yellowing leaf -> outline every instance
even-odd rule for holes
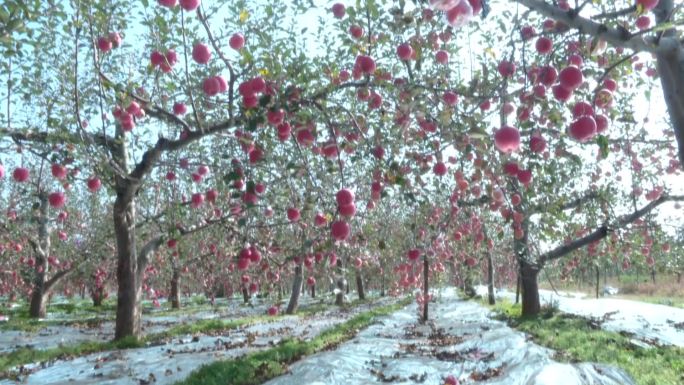
[[[265,76],[267,76],[269,73],[268,69],[264,68],[259,70],[260,75]]]
[[[245,9],[244,9],[240,12],[239,19],[240,23],[244,24],[248,19],[249,17],[249,12]]]

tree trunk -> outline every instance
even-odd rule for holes
[[[174,267],[171,281],[170,294],[169,298],[171,303],[171,307],[174,309],[180,309],[181,305],[180,281],[180,273],[179,269]]]
[[[427,256],[423,256],[423,273],[424,277],[423,284],[423,306],[422,317],[421,319],[423,323],[427,322],[428,318],[429,298],[429,276],[428,278],[429,266]]]
[[[677,277],[677,283],[679,284],[681,283],[682,273],[680,272],[678,272],[676,273]]]
[[[537,279],[539,271],[539,267],[535,266],[524,261],[521,270],[522,308],[522,316],[534,316],[539,314],[541,308],[540,303],[538,284]]]
[[[103,300],[103,290],[99,288],[98,288],[92,293],[91,294],[91,298],[93,302],[93,307],[98,307],[102,306]]]
[[[656,271],[654,266],[652,267],[651,268],[651,276],[652,282],[655,286],[656,282]]]
[[[355,275],[356,284],[358,296],[359,300],[365,300],[365,294],[363,280],[362,273],[357,268]]]
[[[517,273],[516,288],[515,304],[519,304],[520,302],[521,281],[521,275],[520,268],[519,268]]]
[[[118,340],[130,336],[138,337],[141,332],[141,311],[140,307],[141,291],[141,283],[138,279],[138,265],[136,245],[135,218],[135,205],[133,200],[128,201],[119,195],[115,201],[113,213],[117,247],[117,304],[115,334],[115,339]]]
[[[286,314],[294,314],[297,310],[299,297],[302,289],[303,281],[302,267],[301,263],[295,267],[295,277],[294,275],[292,290],[289,302],[286,310]]]
[[[316,285],[314,284],[313,285],[312,284],[310,289],[311,293],[311,297],[313,298],[316,298]]]
[[[249,295],[248,288],[243,283],[242,291],[244,305],[249,303],[250,296]]]
[[[48,221],[48,198],[46,192],[41,192],[39,195],[40,204],[36,220],[38,223],[38,244],[32,244],[34,250],[35,260],[33,285],[29,310],[29,316],[32,318],[45,318],[46,314],[46,301],[49,289],[47,282],[47,276],[49,268],[48,258],[50,254],[50,243]]]
[[[490,250],[487,250],[487,259],[488,267],[487,265],[488,275],[488,301],[489,305],[495,305],[496,301],[495,299],[494,286],[494,270],[493,265],[492,254]]]
[[[46,318],[47,293],[44,292],[42,283],[39,287],[37,284],[34,284],[32,291],[30,302],[29,315],[32,318]],[[44,274],[39,274],[43,276],[43,285],[44,283]]]
[[[344,276],[340,276],[337,280],[336,284],[337,288],[336,295],[335,305],[339,306],[343,305],[344,301],[345,291],[344,293],[345,286],[347,286],[346,280],[345,280]]]
[[[599,294],[600,278],[600,268],[597,264],[596,269],[596,275],[595,290],[595,294],[597,299],[599,298]]]

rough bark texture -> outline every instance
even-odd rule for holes
[[[540,302],[538,284],[537,280],[539,271],[540,271],[538,267],[527,262],[523,262],[521,270],[522,307],[522,316],[533,316],[539,314],[540,310]]]
[[[314,283],[312,286],[311,284],[310,290],[311,296],[312,298],[316,298],[316,286]]]
[[[355,275],[356,284],[357,288],[357,292],[359,300],[365,300],[365,292],[364,288],[363,277],[361,271],[357,269]]]
[[[141,284],[138,280],[138,263],[136,245],[135,220],[135,205],[132,199],[128,200],[119,194],[115,202],[113,213],[117,247],[117,304],[115,334],[116,340],[129,336],[139,336],[141,331],[141,311],[140,307],[141,291]]]
[[[180,272],[178,268],[174,268],[172,278],[170,284],[170,293],[169,298],[173,309],[178,309],[181,307],[180,284]]]
[[[43,192],[39,196],[40,204],[36,219],[38,226],[38,242],[32,244],[34,251],[35,261],[33,286],[30,300],[29,315],[32,318],[44,318],[46,315],[46,301],[48,293],[47,276],[49,269],[48,257],[50,252],[50,243],[48,219],[48,199],[47,194]]]
[[[47,294],[43,290],[43,286],[38,286],[36,281],[32,290],[30,302],[29,313],[30,318],[45,318],[47,313],[46,312],[46,305]],[[45,274],[39,274],[43,276]]]
[[[538,274],[540,270],[540,264],[536,264],[530,261],[529,235],[529,220],[526,216],[521,224],[523,232],[523,238],[514,240],[514,250],[518,260],[519,266],[520,284],[522,303],[522,314],[526,316],[538,315],[541,307],[540,304],[538,284]]]
[[[294,275],[292,290],[289,302],[286,310],[286,314],[293,314],[297,311],[298,305],[298,301],[302,290],[303,282],[302,265],[300,264],[295,267],[295,277]]]

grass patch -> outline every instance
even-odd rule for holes
[[[380,307],[360,314],[343,323],[324,331],[316,337],[309,341],[303,341],[292,339],[285,340],[276,347],[266,350],[249,354],[237,359],[225,361],[219,361],[204,366],[192,372],[188,378],[175,384],[186,385],[251,385],[260,384],[272,378],[287,373],[288,365],[306,356],[325,350],[332,349],[341,343],[354,337],[359,330],[370,325],[376,317],[390,314],[411,302],[410,298],[396,304]]]
[[[588,319],[548,310],[545,315],[538,317],[521,317],[521,306],[504,301],[493,307],[499,318],[507,320],[510,326],[530,335],[537,344],[554,349],[556,353],[554,359],[563,362],[581,362],[588,361],[613,365],[621,368],[631,375],[639,385],[680,385],[684,383],[684,349],[676,347],[654,347],[646,349],[637,346],[630,342],[630,338],[619,333],[611,332],[594,328]]]

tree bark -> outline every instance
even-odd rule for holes
[[[681,283],[682,274],[683,273],[680,272],[676,273],[677,277],[677,282],[678,284]]]
[[[286,310],[286,314],[294,314],[297,310],[298,306],[298,302],[302,288],[303,282],[302,265],[301,263],[295,267],[295,277],[294,275],[292,290],[289,302]]]
[[[339,276],[336,283],[337,288],[336,295],[335,305],[340,306],[344,304],[344,300],[345,292],[344,290],[347,285],[346,281],[344,277],[345,276]]]
[[[516,285],[516,289],[515,304],[521,303],[520,302],[521,280],[521,269],[519,268],[518,267]]]
[[[118,340],[130,336],[139,337],[141,330],[141,311],[140,307],[141,291],[141,283],[138,279],[138,273],[139,269],[136,246],[135,214],[135,203],[133,199],[127,200],[123,192],[118,192],[113,211],[114,223],[117,246],[117,282],[118,286],[117,295],[117,304],[115,334],[115,339]]]
[[[34,286],[32,290],[30,302],[29,313],[30,318],[45,318],[47,313],[46,312],[46,305],[47,294],[44,290],[45,274],[41,273],[37,273],[38,277],[39,276],[43,278],[37,278],[34,282]],[[40,280],[43,283],[39,283]]]
[[[363,279],[361,271],[357,269],[355,273],[355,277],[357,289],[357,292],[359,300],[365,300],[365,293]]]
[[[49,269],[48,257],[50,254],[50,243],[48,217],[48,197],[46,192],[39,192],[39,198],[40,204],[36,219],[38,226],[38,243],[32,243],[35,259],[34,274],[34,278],[29,310],[29,316],[32,318],[45,318],[46,314],[46,301],[48,293],[47,280],[47,276]]]
[[[492,254],[490,250],[487,250],[487,259],[488,267],[487,265],[488,275],[488,301],[489,305],[495,305],[496,301],[495,299],[494,286],[494,270],[493,265]]]
[[[527,262],[523,262],[521,270],[522,307],[522,316],[535,316],[539,314],[541,308],[540,303],[538,284],[537,279],[540,268]]]
[[[595,294],[597,299],[599,298],[599,294],[600,278],[600,267],[597,265],[595,269],[596,273],[595,290]]]
[[[174,267],[171,281],[170,294],[169,298],[171,303],[171,307],[174,309],[180,309],[181,305],[180,280],[180,272],[178,268]]]
[[[423,286],[423,306],[422,317],[421,319],[423,323],[427,322],[428,318],[429,302],[429,276],[428,278],[429,266],[427,256],[423,256],[423,273],[424,277]]]
[[[246,285],[244,284],[243,283],[242,290],[243,300],[244,304],[248,304],[249,302],[250,297],[248,289]]]

